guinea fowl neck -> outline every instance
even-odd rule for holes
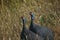
[[[33,24],[33,20],[31,16],[31,24]]]
[[[25,29],[25,21],[23,19],[23,29]]]
[[[30,29],[33,27],[33,20],[31,15],[31,18]]]

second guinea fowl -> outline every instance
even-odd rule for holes
[[[34,22],[34,16],[33,12],[30,12],[31,20],[30,26],[29,30],[30,30],[35,33],[41,36],[46,40],[48,36],[48,39],[50,40],[54,40],[54,35],[53,31],[46,27],[45,27],[35,24],[34,24],[33,20]]]
[[[44,40],[44,38],[40,36],[39,36],[33,32],[29,30],[25,27],[25,22],[26,24],[25,20],[26,19],[22,17],[23,27],[21,34],[21,39],[24,40]]]

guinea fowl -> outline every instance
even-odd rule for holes
[[[33,12],[30,12],[31,20],[30,26],[29,30],[30,30],[35,33],[43,37],[44,39],[45,40],[47,39],[47,36],[49,40],[54,40],[54,36],[53,31],[46,27],[41,26],[36,24],[34,24],[33,19],[34,21],[34,16]]]
[[[21,34],[21,39],[24,40],[43,40],[45,39],[41,37],[31,31],[28,30],[25,26],[25,20],[22,16],[23,26],[23,28]]]
[[[22,35],[20,35],[22,40],[26,40],[26,33],[25,33],[27,29],[26,30],[25,24],[25,20],[22,16],[21,18],[23,23],[23,28],[21,34]]]

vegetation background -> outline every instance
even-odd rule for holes
[[[55,37],[55,40],[60,40],[60,0],[0,0],[0,40],[20,40],[20,34],[22,29],[22,25],[21,18],[20,17],[24,15],[25,18],[26,16],[27,23],[26,24],[27,28],[29,28],[30,20],[29,12],[32,12],[30,11],[34,12],[35,18],[34,22],[37,24],[48,27],[49,28],[54,31],[55,35],[54,39]]]

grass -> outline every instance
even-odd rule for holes
[[[25,18],[26,17],[27,21],[26,25],[28,29],[29,28],[30,20],[29,12],[31,11],[34,12],[35,18],[34,22],[37,24],[44,26],[46,26],[52,30],[54,31],[55,35],[55,40],[60,40],[60,30],[59,32],[60,28],[60,1],[58,0],[30,0],[32,1],[28,0],[30,1],[26,0],[21,1],[23,0],[3,0],[3,5],[1,1],[0,2],[0,7],[1,11],[0,16],[0,40],[20,40],[20,34],[22,29],[22,25],[21,18],[20,18],[23,14]]]

